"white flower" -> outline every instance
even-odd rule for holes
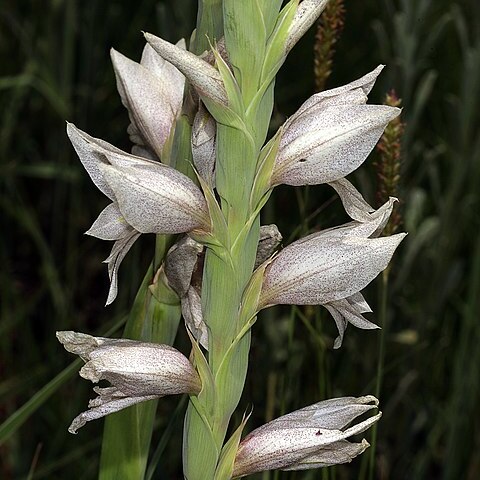
[[[107,259],[111,284],[107,304],[111,303],[117,295],[117,274],[120,263],[140,233],[177,233],[188,232],[196,229],[208,231],[210,227],[207,207],[203,195],[197,186],[187,177],[174,169],[154,161],[128,154],[102,140],[94,138],[78,129],[72,124],[67,124],[67,133],[82,163],[95,184],[113,203],[105,208],[91,227],[87,234],[106,240],[115,240],[111,255]]]
[[[131,123],[128,129],[132,142],[136,144],[132,150],[134,154],[160,160],[162,154],[162,150],[174,127],[182,106],[185,78],[174,66],[167,62],[155,52],[148,43],[144,48],[141,63],[134,62],[115,50],[111,49],[111,56],[117,82],[117,87],[123,103],[128,110]],[[180,48],[185,48],[185,43],[182,39],[178,44]]]
[[[360,166],[374,147],[388,123],[400,113],[400,109],[381,105],[365,105],[368,94],[382,68],[381,66],[360,79],[345,86],[322,92],[311,97],[300,108],[283,126],[279,149],[275,162],[271,182],[272,186],[282,183],[295,186],[327,183],[341,179]]]
[[[363,317],[362,313],[372,311],[359,292],[373,280],[380,272],[386,268],[395,250],[406,234],[399,234],[388,237],[374,238],[385,225],[393,207],[394,199],[392,199],[371,215],[369,220],[364,222],[353,222],[310,235],[284,248],[266,268],[259,303],[259,309],[278,304],[315,305],[324,305],[332,314],[337,324],[339,335],[335,342],[335,348],[340,347],[347,323],[351,323],[360,328],[369,329],[378,327]]]
[[[164,264],[164,271],[169,285],[177,294],[181,301],[182,315],[186,325],[196,340],[207,350],[209,334],[207,326],[203,318],[201,299],[202,285],[202,273],[204,258],[204,246],[189,237],[185,236],[175,243],[168,252]],[[260,226],[260,235],[255,264],[257,266],[269,258],[283,238],[275,224]]]
[[[300,470],[324,467],[349,462],[364,451],[369,445],[364,439],[361,443],[350,443],[345,439],[363,432],[382,417],[380,413],[348,428],[346,427],[359,416],[378,406],[378,400],[372,396],[358,397],[348,397],[326,400],[283,416],[251,432],[240,444],[236,455],[233,473],[233,477],[241,477],[258,472],[275,469],[290,470]]]
[[[95,383],[106,379],[113,386],[102,388],[95,386],[94,390],[99,396],[89,402],[89,409],[75,418],[69,428],[70,433],[74,433],[86,423],[135,404],[167,395],[184,393],[198,394],[201,388],[200,378],[191,364],[185,356],[171,346],[124,339],[111,339],[87,335],[70,331],[57,332],[57,337],[67,351],[78,355],[86,362],[80,371],[80,376]]]

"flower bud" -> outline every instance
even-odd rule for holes
[[[177,294],[180,297],[182,314],[186,326],[192,334],[195,339],[208,351],[208,330],[203,318],[201,300],[202,270],[203,266],[204,246],[187,236],[182,238],[170,248],[165,259],[165,272],[169,285]]]
[[[358,397],[348,397],[326,400],[278,418],[255,430],[242,440],[236,454],[233,477],[241,477],[258,472],[277,469],[288,470],[300,470],[324,467],[349,462],[370,445],[364,440],[360,443],[350,443],[345,439],[363,432],[382,417],[380,413],[348,428],[346,427],[359,416],[378,406],[378,400],[372,396]]]
[[[299,5],[290,26],[285,48],[287,54],[303,36],[318,18],[326,6],[329,0],[303,0]]]
[[[147,41],[155,50],[158,54],[180,70],[201,95],[214,101],[224,106],[228,105],[228,98],[220,73],[211,65],[194,54],[178,47],[164,40],[149,33],[144,33],[145,37]]]
[[[117,82],[117,87],[123,103],[128,111],[131,123],[128,130],[131,140],[137,145],[132,152],[160,160],[163,148],[172,131],[182,106],[185,78],[174,66],[167,62],[155,52],[148,43],[143,52],[141,63],[134,62],[115,50],[111,49],[111,56]]]
[[[80,376],[95,383],[106,379],[113,386],[105,388],[94,387],[94,391],[99,395],[89,403],[89,409],[75,418],[68,430],[73,434],[87,422],[107,415],[137,403],[167,395],[185,393],[197,395],[202,387],[198,374],[185,356],[171,346],[124,339],[112,339],[97,337],[70,331],[57,332],[57,337],[67,351],[78,355],[86,362],[80,371]]]
[[[271,257],[275,250],[280,244],[283,238],[278,228],[274,223],[269,225],[264,225],[260,227],[260,235],[257,250],[255,264],[255,268],[256,268]]]

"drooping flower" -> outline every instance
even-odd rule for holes
[[[347,426],[361,415],[378,407],[378,400],[372,396],[358,397],[346,397],[326,400],[304,408],[278,418],[253,431],[241,441],[236,455],[233,473],[233,477],[238,478],[258,472],[277,469],[288,470],[303,470],[324,467],[349,462],[364,451],[369,445],[365,439],[358,443],[350,443],[347,438],[365,431],[381,417],[381,412],[376,415],[350,427]]]
[[[136,155],[157,160],[161,159],[163,148],[167,140],[173,133],[176,120],[181,111],[185,79],[183,75],[172,65],[159,56],[150,45],[146,43],[140,63],[134,62],[115,50],[111,49],[111,56],[117,82],[117,87],[123,103],[128,111],[131,123],[128,129],[129,137],[135,145],[131,151]],[[185,42],[182,40],[176,45],[180,48],[185,48]]]
[[[69,426],[69,432],[74,433],[88,422],[105,416],[135,404],[167,395],[186,393],[196,395],[201,390],[201,381],[196,371],[186,357],[171,346],[124,339],[112,339],[97,337],[71,331],[57,332],[57,337],[67,351],[78,355],[86,362],[79,373],[82,377],[95,383],[105,379],[111,383],[112,387],[94,387],[94,391],[99,396],[89,402],[89,409],[76,417]]]
[[[259,303],[259,309],[278,304],[313,305],[323,305],[331,312],[336,322],[339,334],[335,342],[335,348],[340,347],[347,324],[351,323],[360,328],[368,329],[379,328],[363,317],[362,313],[371,311],[360,292],[366,286],[387,266],[395,250],[406,234],[399,234],[388,237],[375,238],[388,221],[395,199],[390,199],[386,204],[371,215],[367,221],[356,221],[312,234],[284,248],[266,268]]]
[[[271,185],[284,184],[297,186],[327,183],[341,179],[360,166],[374,147],[388,123],[400,113],[400,109],[382,105],[366,105],[367,95],[373,86],[376,78],[383,67],[381,66],[365,76],[345,86],[322,92],[310,97],[283,126],[279,148],[272,175]]]
[[[174,169],[154,161],[128,154],[102,140],[94,138],[78,129],[72,124],[67,124],[67,133],[82,163],[95,184],[112,202],[98,217],[87,234],[106,240],[115,240],[111,255],[107,259],[111,284],[107,304],[111,303],[117,295],[117,274],[120,263],[140,233],[178,233],[189,232],[196,229],[206,231],[210,228],[206,202],[199,188],[187,177]]]

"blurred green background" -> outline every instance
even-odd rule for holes
[[[384,338],[383,382],[380,397],[384,415],[378,427],[375,479],[480,479],[480,126],[480,9],[477,0],[366,0],[362,2],[346,1],[345,27],[338,44],[328,88],[350,82],[382,63],[387,65],[370,98],[378,104],[392,87],[403,100],[405,129],[403,140],[399,206],[407,237],[393,261],[383,333],[349,328],[342,349],[333,351],[334,323],[322,308],[273,308],[254,326],[250,376],[240,410],[255,406],[250,426],[329,396],[368,394],[376,389],[381,334]],[[110,330],[117,335],[153,253],[153,236],[143,236],[126,258],[120,271],[120,296],[111,307],[103,308],[108,288],[106,268],[101,262],[109,254],[110,244],[83,235],[107,202],[85,173],[65,135],[65,120],[128,151],[130,147],[125,130],[129,120],[117,94],[108,51],[112,46],[133,59],[139,59],[143,45],[141,30],[150,31],[171,41],[190,34],[196,17],[196,2],[190,0],[162,1],[2,0],[0,12],[0,479],[94,479],[97,471],[102,422],[93,422],[72,437],[66,430],[72,418],[86,406],[92,387],[77,377],[78,364],[48,383],[74,360],[58,345],[53,332],[66,328],[100,335]],[[306,232],[343,222],[346,217],[330,188],[322,186],[308,189],[277,188],[265,218],[278,224],[286,243]],[[274,123],[279,124],[314,91],[312,30],[293,51],[278,78]],[[179,478],[182,412],[173,415],[179,398],[161,400],[152,449],[163,454],[149,471],[151,479]],[[262,479],[366,479],[366,455],[349,465],[322,471],[258,475]],[[351,179],[373,204],[376,190],[375,153]],[[364,292],[368,301],[377,312],[378,282]],[[184,333],[179,334],[179,346],[188,352]]]

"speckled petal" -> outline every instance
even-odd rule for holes
[[[116,167],[108,165],[100,165],[101,171],[109,186],[113,190],[121,212],[128,223],[141,233],[167,233],[171,234],[187,232],[197,228],[209,229],[208,213],[205,200],[199,188],[187,177],[174,169],[161,164],[150,164],[130,167]]]
[[[293,424],[306,427],[342,430],[356,418],[372,409],[377,408],[379,403],[377,398],[371,395],[357,397],[342,397],[331,399],[321,401],[280,417],[271,421],[265,426],[260,427],[257,431],[266,427],[273,428],[279,428]]]
[[[140,235],[141,234],[132,228],[132,232],[125,237],[115,242],[109,256],[104,262],[108,264],[108,271],[110,282],[110,286],[106,303],[107,306],[114,301],[118,292],[118,271],[121,263],[128,252]]]
[[[405,234],[398,234],[389,237],[373,239],[347,236],[338,238],[330,238],[320,235],[312,236],[307,240],[295,243],[283,249],[266,269],[260,302],[261,307],[277,304],[295,304],[299,305],[316,304],[324,304],[350,296],[358,292],[374,279],[386,266]]]
[[[393,107],[377,105],[341,105],[328,107],[315,115],[302,115],[288,126],[283,133],[272,177],[272,185],[283,183],[296,186],[328,183],[346,176],[362,164],[377,142],[389,121],[399,115],[400,109]]]
[[[111,55],[117,82],[117,87],[124,105],[127,109],[132,123],[129,132],[133,141],[138,144],[149,147],[154,151],[157,157],[161,158],[162,149],[170,134],[180,110],[183,96],[184,81],[180,80],[168,83],[168,75],[163,76],[159,67],[156,74],[150,71],[147,67],[131,60],[112,48]],[[163,61],[169,69],[175,68]],[[152,54],[147,53],[145,58],[150,58]]]
[[[116,203],[110,203],[100,214],[86,234],[104,240],[119,240],[131,234],[134,230],[131,226],[127,224],[120,211]]]
[[[172,105],[177,105],[179,109],[183,101],[185,78],[183,74],[174,66],[169,62],[164,59],[152,48],[150,44],[146,43],[142,55],[140,64],[149,70],[153,74],[162,79],[164,83],[168,86]],[[180,39],[176,44],[177,47],[184,50],[186,49],[186,44],[184,39]]]
[[[363,223],[376,222],[376,229],[368,236],[379,236],[388,222],[393,209],[394,203],[398,200],[394,197],[390,197],[388,201],[382,206],[378,210],[374,210],[364,199],[358,190],[347,180],[344,178],[328,184],[333,187],[338,194],[347,213],[352,219]]]
[[[152,396],[126,397],[112,400],[93,407],[75,417],[68,429],[69,433],[76,434],[79,429],[84,426],[87,422],[98,419],[136,404],[159,397],[153,394]]]
[[[159,55],[172,64],[182,72],[201,95],[213,100],[224,105],[228,105],[228,99],[222,79],[218,71],[205,61],[193,54],[149,33],[145,33],[145,37],[147,41]]]
[[[339,334],[334,343],[334,349],[340,348],[342,344],[345,330],[349,322],[357,328],[366,329],[378,329],[379,327],[375,324],[369,321],[363,316],[361,311],[364,306],[361,303],[359,308],[356,303],[350,303],[348,299],[342,299],[340,300],[334,301],[324,304],[324,306],[331,314],[335,321]]]
[[[285,124],[285,128],[301,116],[309,115],[313,115],[325,108],[329,106],[355,104],[361,105],[366,103],[368,95],[373,87],[378,76],[385,66],[380,64],[377,68],[360,78],[346,85],[332,89],[323,91],[313,95],[303,103],[293,116],[289,118]]]
[[[325,8],[329,0],[303,0],[299,5],[290,26],[285,48],[287,54],[294,46],[313,24],[317,19]]]
[[[351,462],[356,457],[364,452],[370,445],[364,438],[360,443],[352,443],[344,440],[327,445],[322,448],[320,452],[311,455],[297,463],[286,468],[281,469],[287,471],[313,469],[322,468]]]

